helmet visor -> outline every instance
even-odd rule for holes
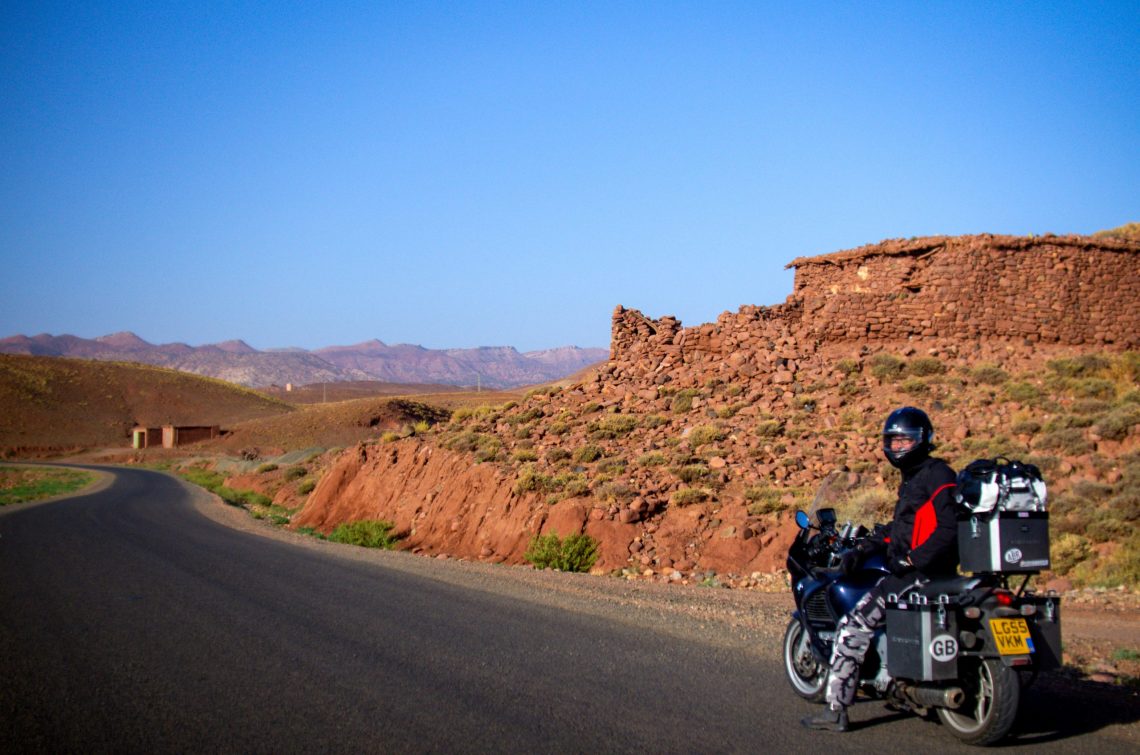
[[[920,441],[921,436],[921,432],[913,433],[897,433],[885,435],[883,441],[884,449],[896,454],[904,454],[910,451],[916,447]]]

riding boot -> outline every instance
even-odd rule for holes
[[[842,732],[847,732],[849,727],[848,714],[845,707],[833,708],[827,706],[818,714],[804,718],[801,722],[804,727],[809,729]]]

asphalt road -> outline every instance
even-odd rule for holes
[[[777,752],[901,750],[963,751],[937,723],[886,713],[878,702],[856,707],[859,730],[847,735],[803,732],[796,722],[813,708],[788,692],[777,657],[685,639],[641,624],[634,608],[619,620],[581,613],[487,589],[476,590],[349,556],[349,546],[306,548],[223,526],[199,513],[192,490],[167,475],[138,470],[114,470],[114,483],[95,494],[0,511],[0,751],[5,752],[527,752]],[[1057,724],[1071,702],[1037,696],[1048,703],[1030,721],[1019,742],[1038,751],[1137,751],[1109,731],[1122,713],[1083,715],[1082,723]]]

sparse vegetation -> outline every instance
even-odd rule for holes
[[[577,449],[573,455],[573,461],[580,463],[591,463],[596,461],[604,455],[604,451],[601,447],[594,445],[587,445]]]
[[[514,491],[518,496],[529,492],[540,492],[550,489],[551,485],[551,477],[538,471],[534,466],[528,464],[521,469],[517,477]]]
[[[556,464],[571,457],[570,451],[561,447],[554,447],[547,450],[545,456],[547,462],[551,464]]]
[[[670,499],[672,504],[679,506],[684,506],[708,500],[710,497],[710,493],[707,489],[691,488],[683,488],[674,492]]]
[[[398,539],[391,533],[395,523],[385,520],[361,520],[338,525],[328,537],[330,541],[365,547],[390,550],[395,548]]]
[[[925,377],[944,374],[946,372],[946,368],[942,361],[935,357],[918,357],[909,361],[906,366],[906,370],[910,375],[918,377]]]
[[[538,455],[533,449],[527,448],[519,448],[512,453],[512,460],[516,462],[532,462],[538,460]]]
[[[701,425],[692,429],[688,438],[693,447],[697,448],[706,444],[723,440],[726,436],[725,432],[720,428],[714,425]]]
[[[785,506],[782,501],[783,492],[776,488],[765,486],[754,486],[746,489],[744,494],[748,504],[748,514],[758,516],[784,510]]]
[[[447,444],[450,449],[462,452],[472,453],[480,463],[494,460],[498,455],[502,445],[501,441],[496,436],[470,431],[465,431],[450,439]]]
[[[637,427],[638,422],[636,417],[629,415],[609,415],[599,421],[592,423],[588,426],[591,439],[614,439],[629,433]]]
[[[1005,383],[1009,380],[1009,375],[1006,371],[995,365],[979,365],[970,371],[970,375],[975,382],[982,385],[1001,385]]]
[[[868,363],[872,375],[879,380],[888,381],[896,379],[900,377],[905,366],[905,362],[900,358],[891,354],[881,353],[872,357]]]
[[[75,492],[94,482],[96,475],[85,471],[61,468],[43,467],[0,467],[0,506],[35,501]]]
[[[572,534],[563,539],[556,534],[552,533],[545,535],[537,534],[532,538],[524,555],[524,559],[539,569],[552,569],[567,572],[588,572],[597,560],[598,543],[593,537],[583,534]]]

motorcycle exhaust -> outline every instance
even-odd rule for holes
[[[958,687],[929,687],[915,685],[917,686],[908,686],[901,690],[903,696],[916,705],[923,707],[935,707],[957,709],[964,701],[965,695],[962,689]]]

